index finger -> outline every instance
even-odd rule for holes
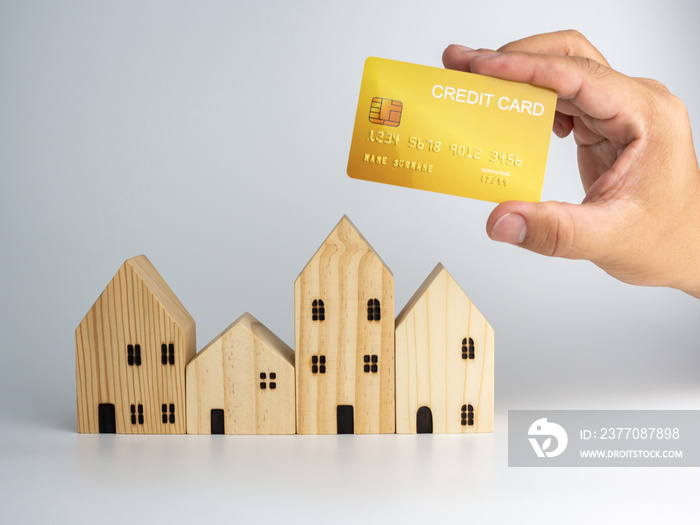
[[[573,30],[567,30],[535,35],[511,42],[499,48],[499,52],[519,51],[533,53],[569,56],[577,56],[594,60],[608,67],[610,66],[605,58],[580,32]],[[442,58],[444,66],[449,69],[471,72],[470,67],[470,60],[480,54],[495,52],[484,48],[476,50],[457,45],[450,45],[444,50]]]

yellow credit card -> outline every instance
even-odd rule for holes
[[[555,92],[545,88],[473,74],[371,57],[365,63],[347,170],[349,177],[496,202],[511,200],[540,201],[557,96]]]

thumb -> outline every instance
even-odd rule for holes
[[[604,253],[604,249],[612,240],[605,230],[609,231],[610,219],[607,209],[598,204],[589,203],[578,205],[556,202],[530,202],[510,201],[501,204],[494,209],[487,222],[487,233],[493,240],[510,243],[544,255],[574,259],[583,259],[596,260]]]

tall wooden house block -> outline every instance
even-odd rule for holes
[[[201,351],[194,358],[187,366],[187,429],[189,434],[295,434],[295,390],[294,351],[249,313],[245,313]]]
[[[343,217],[295,281],[295,353],[297,388],[297,433],[302,434],[369,433],[393,433],[395,428],[394,369],[394,296],[393,275],[380,258],[347,217]]]
[[[396,318],[396,433],[464,433],[493,432],[494,387],[494,334],[492,328],[444,267],[439,263]]]
[[[164,434],[181,434],[186,432],[185,381],[185,367],[196,351],[195,322],[148,259],[143,255],[127,260],[122,266],[76,329],[76,358],[78,431],[86,433]]]

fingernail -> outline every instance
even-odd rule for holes
[[[516,213],[506,213],[496,221],[491,231],[491,238],[497,241],[504,242],[517,245],[522,243],[525,237],[527,229],[524,217]]]
[[[453,44],[450,46],[461,52],[471,52],[475,50],[467,46],[457,44]]]

